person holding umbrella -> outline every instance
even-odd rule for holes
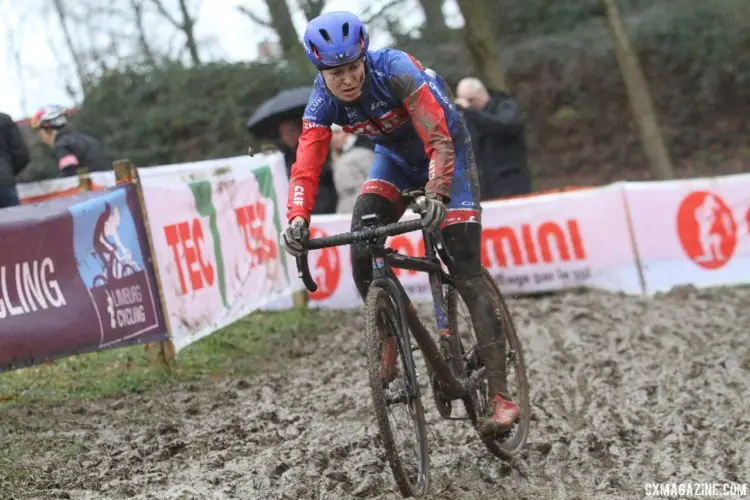
[[[333,124],[341,125],[345,132],[371,137],[376,143],[374,160],[354,207],[351,222],[352,230],[361,229],[363,215],[376,214],[382,223],[398,221],[405,210],[401,193],[409,188],[424,188],[427,197],[421,215],[428,231],[441,231],[448,251],[454,257],[449,271],[457,280],[459,291],[470,309],[481,358],[485,360],[490,395],[487,418],[482,419],[481,431],[488,437],[498,436],[514,426],[520,415],[519,407],[507,396],[504,335],[492,335],[503,327],[493,308],[490,285],[484,278],[481,257],[481,213],[477,173],[470,136],[463,117],[444,90],[444,85],[424,68],[419,61],[404,52],[389,48],[368,52],[369,39],[365,26],[357,16],[348,12],[329,12],[310,20],[303,39],[307,57],[319,71],[302,119],[302,132],[290,178],[287,218],[290,224],[282,236],[286,250],[293,256],[303,255],[309,234],[310,215],[315,202],[322,169],[328,155]],[[352,244],[351,251],[353,276],[359,292],[364,300],[372,278],[372,260],[366,245]],[[385,345],[382,370],[386,382],[396,373],[395,342]]]
[[[302,115],[309,98],[313,91],[313,87],[298,87],[291,89],[283,90],[275,96],[261,104],[248,121],[246,127],[254,135],[260,139],[267,139],[272,141],[284,155],[288,177],[291,176],[292,166],[296,160],[298,142],[302,132]],[[329,154],[323,165],[320,178],[319,195],[315,201],[311,214],[329,214],[336,213],[339,196],[334,181],[330,155]]]

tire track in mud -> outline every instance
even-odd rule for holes
[[[510,465],[494,457],[484,448],[467,422],[445,422],[438,416],[429,390],[424,393],[431,453],[432,495],[433,499],[536,499],[643,498],[645,482],[750,482],[750,289],[697,290],[688,288],[650,299],[591,292],[572,292],[539,298],[511,299],[509,305],[524,345],[532,399],[532,425],[525,452]],[[291,350],[288,370],[251,379],[177,386],[166,392],[45,409],[21,409],[23,424],[12,433],[37,433],[39,440],[74,440],[81,443],[76,453],[36,450],[35,489],[18,498],[118,499],[123,498],[164,500],[400,498],[379,443],[367,385],[362,314],[342,313],[338,330]]]

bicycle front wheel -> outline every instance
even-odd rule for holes
[[[425,417],[418,385],[416,381],[416,371],[407,332],[401,331],[397,307],[394,297],[384,288],[372,286],[365,301],[366,336],[369,379],[374,407],[383,447],[399,490],[404,497],[422,498],[428,490],[428,452]]]

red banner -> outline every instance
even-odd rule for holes
[[[17,368],[78,353],[93,351],[136,343],[144,343],[167,339],[143,218],[134,185],[124,185],[96,192],[82,193],[37,204],[20,206],[0,211],[0,353],[0,371]]]

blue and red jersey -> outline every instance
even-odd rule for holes
[[[420,62],[404,52],[392,48],[366,52],[366,74],[361,96],[356,102],[346,103],[336,98],[327,90],[322,75],[317,76],[314,88],[303,115],[303,131],[299,140],[296,162],[292,167],[288,202],[288,220],[299,215],[309,221],[317,192],[319,177],[328,152],[332,132],[330,126],[335,123],[343,127],[345,132],[367,136],[377,143],[376,151],[386,149],[385,153],[393,153],[412,169],[427,172],[426,191],[438,194],[449,200],[456,159],[453,138],[464,138],[466,131],[463,118],[444,91],[439,81],[424,70]]]

